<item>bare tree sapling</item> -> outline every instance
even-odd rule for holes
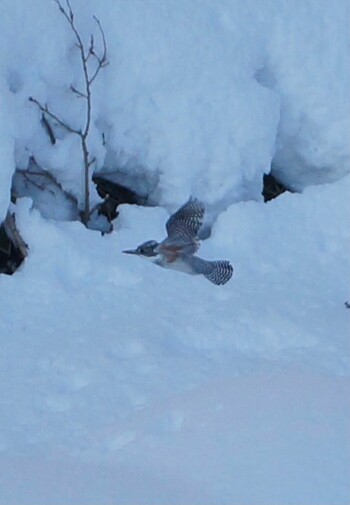
[[[80,56],[83,76],[83,89],[78,89],[70,84],[70,90],[79,98],[84,100],[86,105],[85,110],[85,121],[81,128],[74,128],[64,119],[52,111],[48,105],[42,103],[32,96],[28,99],[39,108],[43,115],[43,122],[47,124],[46,128],[49,133],[51,144],[55,143],[53,133],[46,119],[47,116],[70,133],[78,136],[81,144],[84,180],[84,206],[80,216],[82,221],[87,227],[90,217],[90,191],[89,187],[90,177],[90,168],[95,162],[95,157],[90,154],[88,143],[91,123],[92,99],[92,85],[100,72],[108,63],[107,58],[107,49],[105,37],[100,21],[94,16],[93,16],[101,36],[102,46],[101,52],[96,50],[94,36],[90,35],[90,40],[88,46],[84,45],[82,38],[76,26],[74,14],[69,0],[65,0],[67,5],[63,6],[60,0],[53,0],[56,4],[72,30]]]

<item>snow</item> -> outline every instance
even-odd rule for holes
[[[345,505],[350,502],[349,311],[343,304],[349,297],[349,114],[350,110],[349,5],[345,0],[264,1],[208,0],[146,1],[72,0],[77,26],[87,45],[93,32],[98,46],[100,40],[92,14],[99,17],[107,38],[109,64],[94,81],[92,121],[88,143],[97,171],[110,172],[113,179],[131,187],[155,207],[120,206],[113,233],[104,236],[79,224],[76,209],[62,205],[62,194],[56,189],[44,198],[21,180],[17,204],[12,206],[20,232],[29,247],[29,256],[14,276],[0,276],[2,299],[0,325],[0,505],[80,504],[242,504]],[[2,0],[0,59],[0,214],[3,219],[9,207],[11,182],[15,168],[25,170],[32,157],[82,203],[83,175],[79,139],[54,125],[56,144],[52,145],[30,96],[37,98],[77,129],[85,120],[84,103],[69,91],[69,86],[82,87],[80,64],[70,29],[53,2],[33,0],[27,10],[21,0]],[[233,279],[224,286],[214,286],[205,279],[161,268],[121,252],[149,239],[163,239],[166,219],[191,194],[206,203],[207,213],[200,254],[204,259],[229,259],[234,267]],[[265,205],[261,199],[262,175],[270,169],[281,181],[300,193],[286,193]],[[99,199],[92,188],[92,204]]]
[[[11,100],[10,94],[3,79],[0,78],[0,106],[2,113],[0,116],[0,135],[1,139],[0,148],[0,161],[1,165],[0,176],[0,183],[1,187],[0,194],[0,222],[2,222],[5,217],[7,212],[10,195],[11,180],[15,167],[13,156],[14,141],[13,140],[13,124],[11,120],[10,106]],[[3,75],[1,66],[2,55],[0,52],[0,75]]]
[[[102,71],[93,85],[93,120],[89,137],[90,154],[96,157],[95,169],[117,172],[120,180],[148,195],[152,203],[179,205],[191,194],[200,196],[204,201],[220,210],[242,199],[259,199],[262,175],[272,167],[281,180],[294,189],[301,190],[308,185],[336,180],[349,172],[349,99],[350,61],[348,54],[350,36],[348,28],[349,6],[345,0],[330,3],[325,0],[292,1],[287,8],[279,1],[250,1],[206,0],[167,2],[134,0],[129,2],[75,0],[76,22],[86,44],[94,32],[97,51],[101,41],[92,14],[97,15],[105,31],[110,65]],[[73,190],[82,203],[82,162],[77,139],[60,128],[55,129],[57,143],[52,147],[40,121],[40,114],[35,105],[28,102],[28,97],[33,96],[49,106],[74,128],[81,128],[85,119],[83,100],[74,96],[68,87],[82,88],[81,66],[69,26],[54,4],[45,0],[34,0],[29,11],[20,0],[3,2],[2,32],[4,40],[2,81],[12,94],[4,120],[13,122],[16,165],[24,169],[31,154],[42,167],[55,172],[66,189]],[[2,200],[9,200],[9,177],[4,175]],[[4,149],[12,151],[13,145],[7,140]],[[103,145],[102,134],[108,144]]]
[[[121,251],[149,238],[162,238],[167,212],[163,209],[123,205],[116,232],[104,237],[77,224],[44,220],[26,198],[18,203],[18,223],[32,250],[24,266],[13,277],[1,276],[2,304],[1,429],[1,503],[173,503],[250,503],[347,504],[350,495],[349,480],[350,446],[348,310],[343,305],[348,295],[349,257],[349,227],[344,216],[350,184],[349,177],[337,183],[310,188],[302,194],[286,194],[267,205],[261,202],[242,202],[231,206],[220,216],[209,239],[202,243],[202,257],[231,259],[235,269],[234,278],[224,287],[217,287],[202,278],[165,270],[138,258],[123,255]]]

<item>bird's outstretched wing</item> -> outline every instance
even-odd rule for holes
[[[203,223],[203,219],[205,212],[204,204],[195,198],[189,197],[191,198],[169,218],[166,224],[166,228],[169,239],[177,239],[184,242],[192,243],[196,242],[199,230]]]

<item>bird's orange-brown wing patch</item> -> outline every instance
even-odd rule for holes
[[[172,263],[178,259],[181,253],[181,246],[171,245],[162,245],[160,249],[161,254],[163,254],[166,258],[169,263]]]

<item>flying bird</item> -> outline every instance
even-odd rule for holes
[[[228,260],[209,261],[201,258],[195,255],[201,245],[198,237],[198,233],[202,225],[205,212],[205,208],[202,202],[195,198],[191,198],[171,216],[166,223],[167,237],[160,243],[154,240],[149,240],[143,243],[133,250],[125,250],[123,253],[141,256],[149,259],[159,266],[177,270],[194,275],[204,275],[208,280],[217,285],[222,285],[228,282],[232,276],[233,272],[233,268]]]

